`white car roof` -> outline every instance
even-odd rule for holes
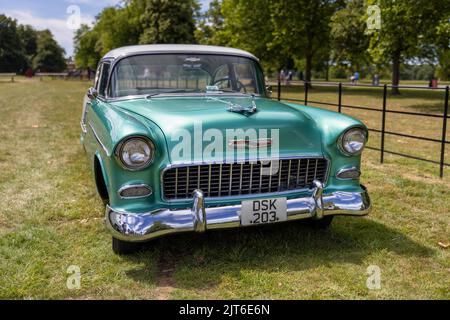
[[[142,54],[163,53],[183,53],[196,54],[194,53],[203,54],[221,54],[230,55],[241,56],[253,59],[258,60],[255,56],[250,53],[243,50],[225,47],[216,46],[196,45],[187,45],[159,44],[154,45],[140,45],[128,46],[115,49],[107,53],[102,59],[115,59],[120,58],[126,56]]]

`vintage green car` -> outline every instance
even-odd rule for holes
[[[335,215],[363,216],[369,213],[371,204],[366,188],[359,183],[361,155],[368,137],[367,127],[361,122],[348,116],[317,108],[272,100],[258,58],[245,51],[223,47],[188,45],[143,45],[119,48],[107,53],[99,63],[93,88],[89,89],[84,101],[81,123],[81,141],[91,163],[97,190],[106,207],[106,226],[112,233],[113,252],[121,254],[134,252],[140,243],[159,237],[182,232],[204,232],[208,230],[240,227],[304,219],[309,219],[316,227],[328,227]]]

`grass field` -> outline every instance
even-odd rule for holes
[[[385,165],[379,165],[379,153],[369,150],[365,152],[362,179],[370,191],[374,205],[372,214],[365,218],[337,218],[329,231],[315,231],[297,223],[259,228],[213,232],[200,235],[185,235],[158,240],[148,245],[147,251],[128,257],[115,257],[110,247],[110,236],[103,226],[104,207],[96,194],[87,160],[79,143],[81,105],[82,97],[89,84],[85,82],[50,80],[41,82],[20,79],[17,83],[0,83],[0,298],[61,298],[65,299],[106,298],[168,299],[175,298],[211,299],[215,298],[308,299],[324,298],[401,299],[450,299],[450,251],[439,246],[439,242],[450,243],[450,170],[446,169],[446,179],[438,179],[437,166],[387,155]],[[440,112],[440,96],[410,93],[389,100],[392,107],[425,112]],[[393,118],[389,120],[389,128],[412,133],[439,134],[438,129],[422,119],[406,120]],[[345,104],[381,106],[374,91],[346,91]],[[428,147],[415,142],[404,142],[396,137],[386,142],[389,149],[400,147],[406,151],[428,156]],[[80,266],[82,287],[76,291],[66,288],[67,268],[72,265]],[[381,290],[371,290],[366,287],[367,269],[371,264],[381,268]],[[331,91],[313,89],[310,98],[316,100],[332,100],[336,97]],[[360,115],[369,125],[378,126],[379,114],[372,116],[368,113]],[[370,144],[377,145],[379,139],[373,134]]]

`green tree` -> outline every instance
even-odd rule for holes
[[[63,48],[54,40],[52,33],[49,30],[37,31],[37,53],[33,59],[33,69],[48,72],[57,72],[62,71],[66,68],[66,64],[64,56],[65,52]]]
[[[390,61],[392,68],[392,94],[399,94],[399,89],[395,86],[398,86],[400,81],[400,68],[402,63],[407,59],[417,57],[420,53],[420,48],[426,38],[426,34],[431,26],[437,22],[434,21],[436,12],[433,1],[423,0],[405,0],[401,1],[385,0],[367,0],[367,5],[378,5],[381,10],[381,29],[372,31],[370,42],[369,51],[376,62],[383,62]]]
[[[123,2],[126,4],[122,7],[107,7],[96,17],[96,23],[92,28],[87,25],[82,25],[75,33],[74,39],[75,57],[76,65],[81,68],[90,68],[95,69],[101,57],[111,50],[118,47],[137,44],[143,31],[143,27],[140,21],[141,15],[145,8],[145,0],[130,0]]]
[[[0,72],[20,72],[24,70],[27,66],[27,61],[26,52],[24,48],[20,37],[20,33],[18,29],[17,21],[8,17],[4,15],[0,15]]]
[[[261,59],[264,65],[277,68],[281,67],[286,59],[277,48],[275,43],[272,42],[274,29],[272,23],[271,0],[223,0],[220,11],[221,17],[216,13],[219,23],[215,23],[213,28],[215,32],[211,38],[210,44],[222,45],[239,48],[251,52]],[[218,11],[215,7],[213,12]]]
[[[353,67],[354,71],[361,71],[361,66],[370,62],[370,56],[367,51],[369,44],[369,38],[366,33],[366,23],[365,19],[366,11],[364,0],[347,0],[345,7],[335,12],[331,18],[331,47],[333,54],[333,60],[338,63],[348,63]]]
[[[438,61],[439,67],[437,68],[437,72],[438,76],[444,80],[450,80],[450,2],[443,1],[435,4],[437,7],[435,12],[439,12],[440,18],[435,26],[430,30],[430,34],[428,35],[430,42],[434,44],[436,48],[436,56]]]
[[[271,3],[272,12],[272,20],[274,25],[273,40],[277,48],[287,56],[291,56],[305,59],[305,81],[311,81],[314,58],[320,50],[329,43],[330,29],[330,21],[331,17],[338,8],[342,6],[341,1],[331,0],[299,0],[295,1],[287,0],[279,0]]]
[[[124,6],[116,7],[107,7],[97,16],[95,25],[91,28],[85,24],[76,32],[74,37],[75,59],[77,66],[84,68],[95,68],[102,56],[114,48],[129,45],[151,43],[195,43],[195,19],[199,11],[199,6],[196,0],[175,1],[163,0],[128,0],[123,2]]]
[[[143,32],[140,37],[140,44],[176,44],[195,43],[195,21],[194,17],[197,13],[199,9],[199,3],[195,0],[147,0],[145,9],[141,16],[141,21],[143,28]]]
[[[21,42],[26,54],[30,60],[31,61],[34,56],[37,52],[37,32],[32,26],[28,25],[19,25],[18,27],[18,31]]]
[[[112,49],[123,46],[137,44],[143,29],[139,21],[139,13],[133,9],[140,3],[136,1],[128,3],[130,4],[123,8],[108,7],[102,11],[94,28],[94,32],[96,32],[98,36],[98,40],[96,49],[100,54],[102,56]]]
[[[101,57],[99,50],[97,50],[97,43],[99,40],[98,33],[90,28],[88,25],[83,24],[75,33],[74,41],[75,57],[75,62],[78,68],[88,69],[87,68],[95,69]]]
[[[209,45],[214,44],[219,44],[220,40],[215,36],[223,30],[224,24],[224,17],[222,13],[222,2],[219,0],[214,0],[209,3],[209,8],[204,14],[200,15],[195,33],[195,36],[198,43],[203,44]]]

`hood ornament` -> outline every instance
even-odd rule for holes
[[[227,105],[229,105],[228,106],[227,110],[230,112],[234,112],[242,114],[246,116],[249,116],[257,112],[257,107],[255,101],[255,96],[253,93],[251,96],[251,105],[249,106],[244,106],[228,101],[223,100],[213,97],[208,97],[208,99],[223,103]]]
[[[228,106],[228,111],[233,112],[239,113],[247,116],[251,115],[257,112],[257,107],[255,101],[255,96],[253,93],[252,96],[251,105],[249,106],[244,106],[240,105],[230,102],[228,103],[229,107]]]

